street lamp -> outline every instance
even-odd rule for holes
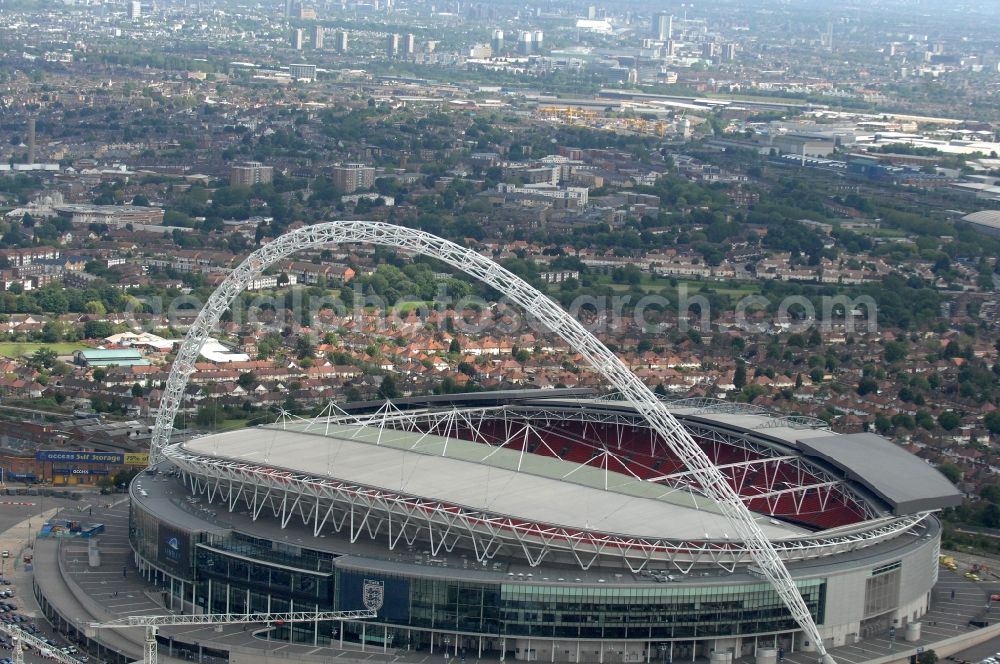
[[[449,646],[451,641],[449,636],[444,636],[443,641],[445,647],[443,653],[443,657],[446,662],[449,658]]]
[[[666,654],[668,650],[668,645],[665,643],[659,643],[657,647],[660,654],[661,664],[665,664],[666,658]]]

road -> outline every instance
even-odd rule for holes
[[[970,662],[977,663],[988,657],[995,656],[1000,650],[1000,637],[961,652],[946,659],[959,661],[964,660]]]
[[[17,611],[4,612],[4,615],[22,614],[30,619],[21,626],[36,625],[36,636],[52,639],[60,647],[72,645],[66,639],[55,632],[42,615],[31,591],[30,575],[23,564],[22,553],[26,550],[30,551],[31,535],[37,531],[46,513],[49,518],[59,510],[67,517],[71,515],[84,516],[93,502],[106,499],[95,492],[93,496],[86,494],[80,501],[54,496],[0,496],[0,551],[9,551],[9,558],[0,558],[0,576],[11,585],[0,585],[0,589],[14,590],[15,596],[1,601],[17,605]],[[44,659],[35,651],[24,652],[25,661],[31,664],[51,664],[51,660]],[[10,656],[10,649],[0,649],[4,656]]]

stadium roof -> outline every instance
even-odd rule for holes
[[[650,538],[721,539],[738,537],[714,503],[708,498],[599,468],[514,450],[432,435],[367,427],[334,425],[321,432],[316,424],[304,422],[282,426],[278,425],[209,436],[185,442],[182,447],[190,453],[284,469],[305,475],[325,477],[400,494],[429,498],[473,510],[480,510],[533,522],[588,531]],[[800,536],[810,531],[760,515],[757,522],[771,540]]]
[[[1000,230],[1000,210],[982,210],[967,215],[962,218],[965,221],[973,224]]]
[[[961,503],[961,494],[944,476],[926,462],[886,439],[874,434],[833,434],[829,429],[804,427],[791,420],[784,420],[776,414],[759,411],[748,405],[723,402],[702,407],[684,405],[683,401],[668,405],[672,413],[684,422],[698,422],[733,431],[742,431],[760,440],[767,440],[796,449],[805,456],[831,465],[848,480],[856,482],[887,504],[893,513],[902,515],[954,506]],[[631,403],[620,401],[609,401],[600,403],[603,408],[635,411]],[[551,403],[579,406],[586,403],[583,399],[553,399]]]
[[[882,437],[867,432],[802,439],[798,440],[798,447],[806,456],[817,457],[836,466],[847,478],[858,482],[887,502],[895,514],[909,514],[959,505],[963,498],[956,488],[938,471],[921,459],[909,453]]]

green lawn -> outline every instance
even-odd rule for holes
[[[37,350],[41,348],[48,348],[54,351],[59,355],[70,355],[75,351],[84,348],[83,344],[73,343],[38,343],[16,342],[4,342],[0,344],[0,357],[4,357],[13,358],[32,355]]]
[[[699,292],[702,287],[706,287],[720,294],[725,295],[740,297],[760,292],[760,284],[757,282],[741,282],[734,285],[732,282],[722,281],[718,282],[708,281],[682,281],[677,284],[687,284],[689,294]]]
[[[760,284],[756,282],[738,282],[703,280],[704,281],[678,279],[677,284],[677,289],[682,285],[687,285],[689,297],[699,293],[702,288],[708,288],[722,295],[740,298],[760,291]],[[656,276],[644,274],[639,285],[646,293],[677,293],[675,287],[671,286],[669,277]],[[595,279],[595,283],[609,286],[614,292],[625,292],[631,289],[630,285],[612,283],[610,276],[602,275]]]
[[[226,419],[216,427],[213,427],[212,430],[217,432],[230,431],[245,428],[248,426],[248,419]]]
[[[408,314],[413,311],[422,308],[433,310],[435,303],[434,301],[408,301],[396,303],[393,308],[397,310],[400,314]]]

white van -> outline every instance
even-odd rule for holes
[[[47,658],[53,658],[53,651],[47,648],[43,648],[40,652],[41,656]]]

